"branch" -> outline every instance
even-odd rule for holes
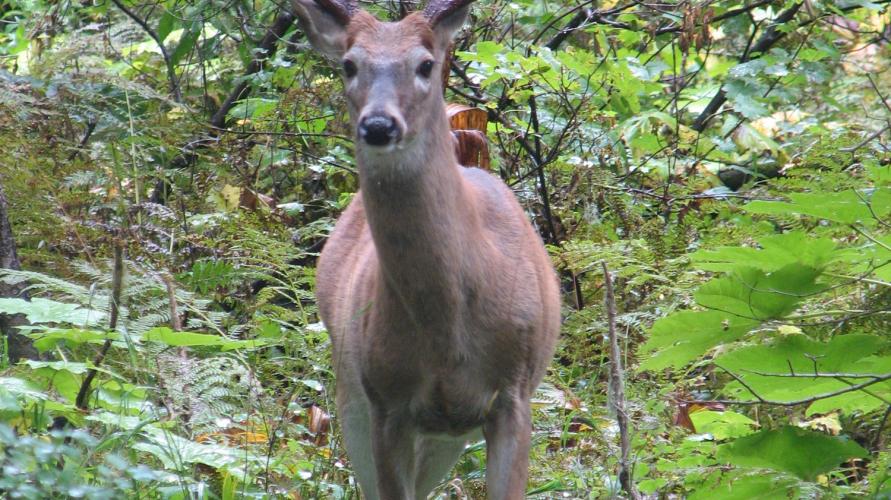
[[[790,407],[809,404],[820,400],[827,399],[848,393],[862,390],[872,385],[891,380],[891,373],[878,376],[867,381],[834,391],[828,392],[797,400],[787,401],[783,401],[769,400],[762,397],[750,387],[741,381],[739,377],[725,368],[718,366],[736,380],[740,382],[757,400],[687,400],[681,402],[702,404],[705,403],[716,403],[730,405],[758,405],[762,404],[775,406]],[[808,375],[812,378],[813,374]]]
[[[143,19],[124,5],[118,0],[111,0],[123,13],[137,24],[155,41],[159,48],[166,67],[168,80],[171,93],[174,99],[178,103],[182,103],[183,100],[175,72],[171,57],[164,44],[155,30]]]
[[[834,378],[871,379],[880,379],[888,374],[871,374],[849,373],[816,372],[804,373],[790,373],[764,372],[753,370],[743,370],[749,373],[760,376],[770,377],[791,378]],[[730,372],[722,367],[724,371]]]
[[[744,55],[739,58],[739,62],[743,63],[759,57],[785,36],[786,32],[779,30],[777,27],[792,20],[803,5],[803,2],[799,2],[779,14],[767,29],[755,43]],[[702,132],[705,128],[709,119],[715,114],[726,101],[726,94],[722,87],[708,104],[704,110],[697,116],[691,128],[698,132]],[[755,56],[751,56],[752,53],[759,54]]]
[[[263,62],[274,54],[277,47],[277,43],[294,23],[295,17],[288,9],[283,8],[278,14],[258,46],[253,59],[246,69],[241,81],[226,98],[220,107],[211,118],[209,125],[213,134],[216,129],[224,129],[227,114],[234,106],[237,101],[246,97],[250,94],[250,84],[247,78],[261,70]],[[171,161],[168,168],[177,169],[186,167],[195,160],[198,150],[203,149],[216,142],[212,136],[192,138],[184,147],[180,148],[181,152]],[[151,199],[153,203],[163,204],[166,197],[167,180],[162,177],[157,182]]]
[[[263,66],[263,62],[274,54],[279,41],[294,23],[295,18],[288,8],[280,11],[254,52],[255,55],[246,69],[241,81],[233,90],[210,120],[211,126],[217,128],[225,127],[226,116],[236,102],[248,96],[251,90],[248,77],[260,71]]]
[[[112,290],[110,307],[109,332],[113,333],[116,329],[120,311],[120,303],[122,290],[124,269],[124,254],[123,241],[120,239],[116,239],[114,249],[114,260],[112,276]],[[75,406],[81,410],[87,410],[87,400],[89,396],[91,384],[96,375],[98,367],[101,365],[110,348],[112,341],[109,337],[104,343],[99,353],[93,361],[93,365],[88,371],[86,376],[82,382],[75,401]]]
[[[618,343],[616,328],[616,307],[612,282],[606,262],[601,261],[604,276],[605,304],[608,320],[608,329],[610,353],[610,365],[609,388],[612,404],[615,409],[617,422],[619,428],[621,449],[620,468],[618,475],[621,486],[632,500],[637,500],[641,498],[634,485],[632,476],[633,468],[629,462],[630,442],[628,431],[629,424],[627,415],[621,354]]]

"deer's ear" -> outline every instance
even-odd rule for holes
[[[350,20],[342,11],[326,9],[314,0],[293,0],[293,9],[299,20],[300,25],[314,48],[328,58],[338,62],[346,49],[347,31],[346,27]],[[324,1],[323,5],[329,3]]]
[[[469,2],[467,5],[456,9],[443,15],[432,18],[432,27],[438,43],[443,47],[448,47],[453,37],[463,26],[467,18],[470,8]]]
[[[467,17],[470,6],[474,0],[429,0],[422,13],[427,19],[434,32],[439,47],[447,48],[456,32],[462,27]]]

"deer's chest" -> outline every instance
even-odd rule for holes
[[[379,345],[367,351],[367,356],[363,363],[363,383],[372,403],[383,407],[389,412],[404,413],[423,433],[462,435],[482,425],[499,391],[501,376],[492,367],[498,363],[479,352],[473,357],[459,352],[460,346],[444,344],[430,338],[401,338],[393,336],[390,344],[378,336]],[[399,350],[401,355],[393,356]]]

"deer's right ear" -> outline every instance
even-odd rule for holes
[[[301,28],[306,34],[312,46],[326,57],[335,61],[339,61],[346,49],[347,29],[352,13],[351,4],[341,3],[336,0],[293,0],[293,9],[299,20]]]

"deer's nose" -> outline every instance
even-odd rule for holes
[[[368,144],[374,146],[384,146],[398,141],[400,137],[401,133],[395,119],[387,115],[381,114],[377,114],[368,116],[362,119],[359,125],[358,130],[359,138]]]

